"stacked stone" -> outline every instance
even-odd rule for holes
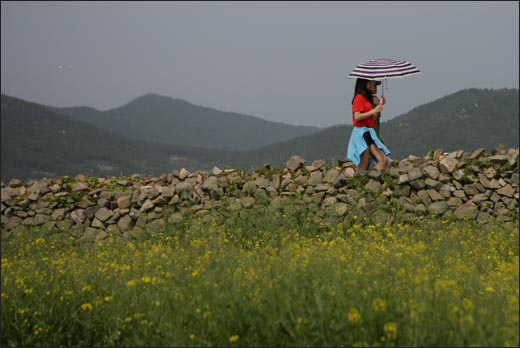
[[[340,218],[355,210],[374,216],[383,216],[384,220],[391,222],[396,208],[416,216],[433,215],[475,220],[482,223],[492,221],[508,221],[518,216],[518,150],[499,147],[487,156],[483,148],[467,154],[463,150],[444,154],[440,148],[423,157],[410,157],[393,163],[387,172],[371,171],[360,174],[355,172],[355,165],[347,160],[338,162],[337,166],[327,169],[324,160],[315,161],[307,166],[300,156],[292,156],[281,170],[267,165],[249,172],[233,169],[189,172],[185,169],[175,170],[158,178],[140,178],[137,174],[127,179],[118,178],[93,180],[82,175],[71,178],[65,177],[23,182],[15,178],[1,188],[1,218],[2,234],[38,226],[44,229],[57,229],[90,239],[103,239],[109,235],[129,237],[142,233],[144,229],[180,220],[186,214],[206,215],[216,208],[239,210],[259,206],[281,206],[292,196],[314,207],[318,215],[324,216],[328,213]]]

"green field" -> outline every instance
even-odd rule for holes
[[[15,233],[2,241],[2,346],[373,346],[518,346],[519,244],[518,222],[480,225],[470,221],[458,222],[432,218],[419,222],[376,226],[368,220],[352,218],[340,223],[327,222],[297,207],[287,206],[278,209],[246,210],[198,219],[194,217],[144,234],[138,239],[110,238],[101,242],[80,242],[67,233],[53,233],[35,230],[25,233]]]

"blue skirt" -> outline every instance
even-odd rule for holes
[[[368,146],[363,138],[363,134],[368,131],[373,139],[376,146],[385,153],[388,158],[391,152],[389,150],[385,145],[384,145],[376,134],[375,129],[367,127],[353,127],[347,149],[347,158],[348,158],[357,165],[359,165],[362,153],[368,149]],[[370,156],[370,162],[377,162],[373,156]]]

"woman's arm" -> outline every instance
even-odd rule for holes
[[[383,106],[381,105],[377,105],[376,107],[365,113],[357,112],[354,113],[354,118],[356,121],[360,121],[366,119],[370,117],[376,117],[378,113],[382,111],[383,110]]]

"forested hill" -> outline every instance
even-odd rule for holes
[[[465,89],[418,107],[403,115],[394,118],[381,124],[381,138],[392,152],[391,158],[398,160],[409,155],[423,156],[430,150],[440,148],[446,151],[464,150],[469,151],[482,147],[490,151],[500,144],[514,148],[519,148],[519,89]],[[345,158],[352,126],[340,125],[324,129],[316,133],[246,152],[236,157],[236,165],[247,167],[256,163],[268,162],[280,164],[293,154],[297,154],[309,161],[317,159],[334,159]]]
[[[190,170],[207,170],[215,166],[247,169],[268,163],[280,167],[291,155],[298,155],[310,162],[317,159],[333,160],[345,158],[352,126],[340,125],[320,130],[309,135],[297,137],[282,142],[245,151],[228,151],[188,146],[160,144],[135,140],[52,111],[41,105],[8,96],[2,95],[1,124],[1,177],[4,182],[14,178],[24,179],[79,174],[102,176],[136,173],[158,175],[184,167]],[[501,144],[513,148],[519,148],[519,89],[467,89],[452,94],[418,107],[409,112],[381,124],[381,137],[392,152],[391,158],[398,160],[409,155],[423,156],[433,149],[440,148],[448,152],[458,150],[470,151],[483,147],[489,151]],[[85,115],[96,111],[89,108],[77,108]],[[241,127],[235,128],[231,122],[229,132],[240,133]]]
[[[310,134],[320,130],[315,127],[289,125],[282,123],[268,121],[257,117],[195,105],[184,100],[172,98],[155,94],[146,94],[120,107],[105,111],[101,111],[86,107],[61,108],[46,106],[51,111],[72,117],[74,119],[83,121],[126,137],[142,141],[190,146],[233,151],[243,151],[284,141],[299,136]]]
[[[396,158],[403,157],[409,154],[421,155],[426,153],[433,148],[441,148],[447,151],[453,151],[457,149],[471,150],[479,147],[483,147],[489,150],[500,144],[515,148],[519,146],[519,89],[502,89],[498,90],[484,89],[468,89],[460,91],[413,109],[409,112],[387,122],[383,122],[381,126],[381,137],[392,151]]]

